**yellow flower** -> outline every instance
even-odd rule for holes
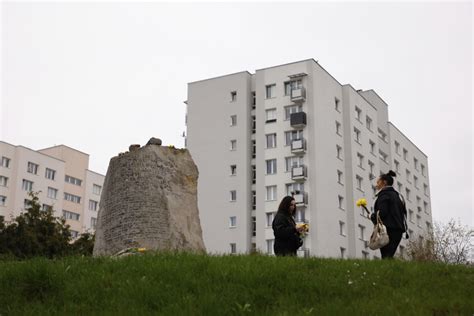
[[[137,251],[142,253],[146,251],[146,248],[138,248]]]
[[[357,200],[356,205],[359,207],[363,206],[367,206],[367,202],[365,198],[360,198],[362,199]]]

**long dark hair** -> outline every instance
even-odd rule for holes
[[[394,181],[393,177],[396,177],[396,173],[394,171],[390,170],[389,171],[387,174],[384,174],[380,175],[380,179],[386,182],[387,185],[392,186]]]
[[[280,203],[279,207],[278,208],[278,212],[282,212],[286,214],[293,215],[290,211],[291,202],[295,199],[291,196],[285,196]]]

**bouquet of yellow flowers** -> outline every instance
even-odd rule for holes
[[[370,213],[366,206],[367,206],[367,202],[365,198],[362,198],[356,201],[356,205],[359,207],[362,207],[368,214],[368,218],[370,215]]]
[[[303,228],[300,232],[300,234],[299,232],[301,238],[303,238],[308,234],[309,230],[309,224],[305,223],[301,224],[299,224],[296,226],[298,230],[298,228]]]

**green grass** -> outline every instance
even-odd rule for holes
[[[379,261],[279,258],[263,256],[212,256],[168,253],[128,257],[119,259],[74,257],[58,260],[36,259],[25,261],[0,261],[0,315],[40,315],[49,314],[88,315],[140,315],[144,314],[177,315],[306,315],[470,315],[474,314],[474,269],[470,267],[397,261]]]

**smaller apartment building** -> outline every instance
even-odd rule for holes
[[[88,169],[89,163],[89,155],[65,145],[56,146],[35,151],[27,147],[14,145],[0,141],[0,215],[7,223],[26,209],[30,191],[39,192],[38,196],[43,209],[52,208],[56,217],[64,217],[71,230],[73,237],[87,231],[94,231],[96,223],[101,192],[104,180],[104,176]]]

